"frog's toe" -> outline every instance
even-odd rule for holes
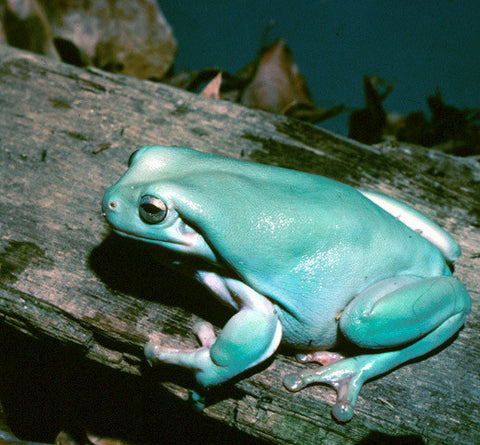
[[[206,404],[206,397],[198,392],[194,390],[190,391],[190,396],[189,400],[195,410],[201,411],[205,408]]]
[[[148,363],[152,366],[159,360],[158,356],[159,357],[161,353],[161,349],[162,349],[159,343],[152,341],[150,341],[145,345],[144,350],[145,355]]]

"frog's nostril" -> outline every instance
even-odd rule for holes
[[[118,205],[116,201],[111,201],[108,203],[108,207],[112,210],[116,209]]]

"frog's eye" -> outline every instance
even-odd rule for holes
[[[145,223],[150,224],[157,224],[163,221],[167,214],[167,207],[165,203],[160,199],[152,195],[145,195],[141,197],[139,205],[139,216]]]
[[[130,156],[128,160],[128,164],[127,162],[128,167],[130,167],[136,154],[139,151],[137,150],[133,152]]]

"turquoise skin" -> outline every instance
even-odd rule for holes
[[[318,361],[324,367],[287,375],[283,384],[294,392],[312,383],[326,383],[337,389],[337,401],[332,410],[336,419],[343,422],[351,419],[359,392],[364,382],[437,348],[460,329],[470,308],[470,297],[464,286],[451,276],[450,265],[460,256],[460,248],[448,233],[413,208],[381,194],[359,190],[327,178],[285,169],[225,158],[181,147],[147,146],[132,155],[129,168],[119,181],[108,189],[103,200],[103,210],[108,222],[119,234],[156,245],[162,261],[197,279],[222,301],[237,311],[216,338],[211,324],[202,323],[194,327],[202,346],[193,350],[174,350],[149,342],[144,350],[150,363],[169,363],[191,368],[198,382],[205,387],[222,383],[265,360],[274,353],[281,341],[306,352],[297,357],[301,362]],[[326,351],[337,343],[340,334],[352,343],[367,350],[366,354],[348,358]]]

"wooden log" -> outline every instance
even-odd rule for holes
[[[184,281],[152,263],[144,245],[112,236],[101,215],[100,204],[105,188],[119,178],[132,151],[146,144],[184,145],[208,152],[322,174],[356,186],[387,193],[412,204],[448,229],[462,246],[463,255],[456,265],[456,274],[472,294],[473,306],[464,328],[451,343],[423,360],[416,361],[364,386],[352,422],[338,425],[329,414],[335,393],[327,387],[315,386],[294,394],[283,389],[282,376],[301,367],[288,351],[280,350],[273,360],[218,392],[212,403],[203,410],[202,417],[229,426],[252,437],[277,443],[302,444],[316,443],[347,444],[394,440],[395,435],[419,442],[460,444],[480,442],[480,419],[479,344],[477,328],[479,321],[480,207],[480,167],[474,160],[454,158],[437,152],[392,143],[373,147],[365,146],[301,122],[220,101],[211,101],[165,85],[110,74],[93,69],[82,69],[0,45],[0,185],[0,321],[2,344],[8,344],[20,332],[42,344],[76,358],[74,363],[99,363],[102,369],[114,369],[117,380],[134,378],[137,382],[149,378],[144,369],[143,345],[151,334],[167,346],[195,346],[197,341],[189,329],[197,319],[207,319],[220,328],[228,316],[197,284]],[[163,389],[155,402],[161,405],[167,400],[186,400],[192,380],[177,370],[166,369],[155,374]],[[191,412],[187,403],[179,411]],[[3,378],[0,385],[10,385]]]

